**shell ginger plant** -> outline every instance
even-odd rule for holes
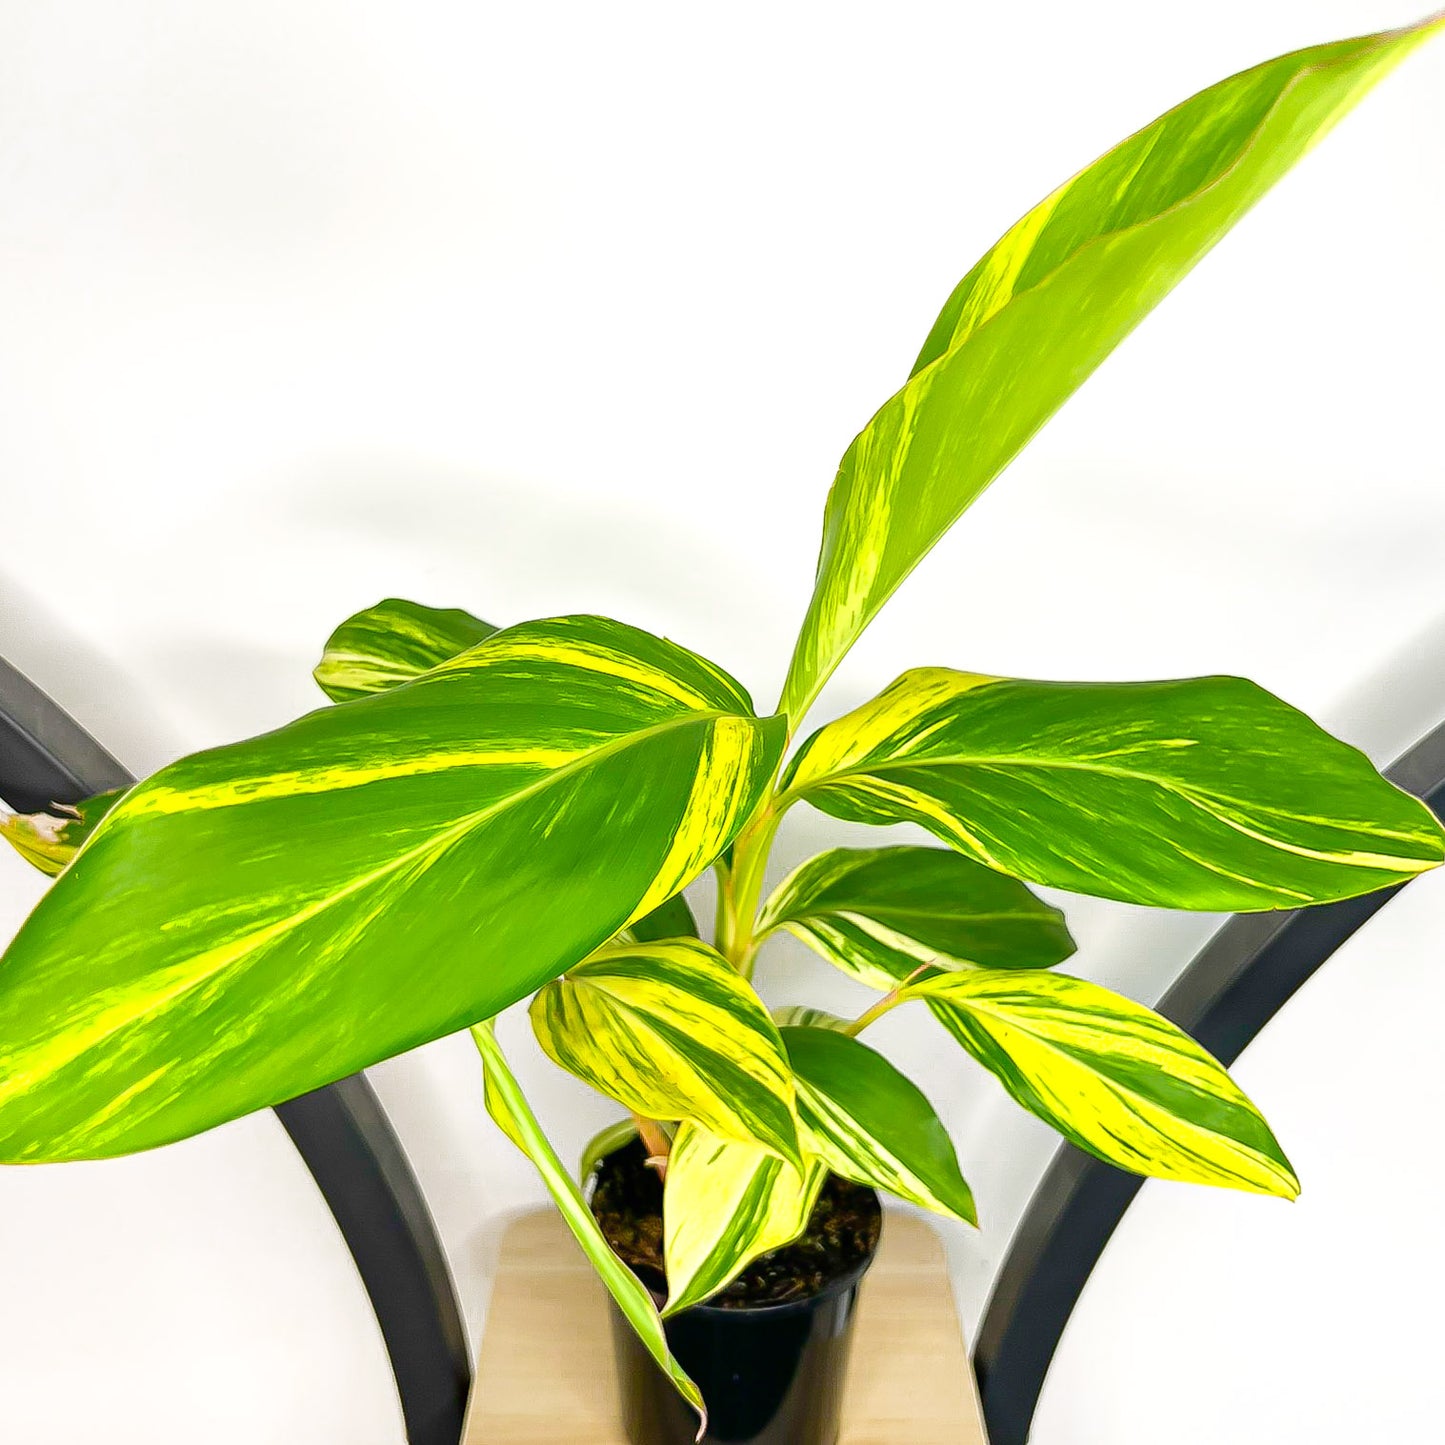
[[[1129,683],[1042,683],[920,667],[788,751],[796,729],[847,649],[930,547],[1133,326],[1360,94],[1443,22],[1296,52],[1224,81],[1165,115],[1065,184],[1009,230],[949,297],[908,379],[851,443],[828,498],[815,587],[777,711],[759,717],[742,687],[712,662],[617,621],[581,615],[494,628],[467,614],[390,600],[341,624],[315,672],[334,705],[260,737],[189,756],[72,817],[5,817],[6,836],[57,879],[7,950],[0,973],[0,1157],[15,1162],[103,1157],[163,1145],[470,1026],[484,1061],[486,1107],[538,1168],[576,1236],[654,1355],[694,1404],[698,1393],[671,1360],[653,1300],[610,1250],[500,1054],[491,1020],[528,995],[536,1037],[554,1061],[622,1105],[629,1120],[593,1147],[592,1157],[636,1129],[664,1172],[668,1312],[710,1297],[754,1257],[797,1236],[828,1170],[968,1222],[974,1203],[930,1103],[864,1036],[889,1009],[920,1005],[1018,1101],[1084,1150],[1142,1174],[1293,1196],[1296,1176],[1262,1117],[1211,1056],[1152,1011],[1054,968],[1073,950],[1063,919],[1028,884],[1183,910],[1269,910],[1343,898],[1404,881],[1442,861],[1442,831],[1423,805],[1385,782],[1364,757],[1252,683],[1228,677]],[[880,996],[859,1018],[766,1009],[749,983],[760,947],[785,930]],[[805,863],[764,898],[769,850],[784,814],[801,803],[855,823],[918,823],[943,845],[833,850]],[[679,890],[710,866],[720,878],[715,935],[702,940]]]

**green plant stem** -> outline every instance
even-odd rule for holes
[[[925,964],[919,966],[878,1002],[850,1023],[845,1031],[849,1036],[856,1037],[862,1031],[897,1006],[909,1000],[908,987],[929,965]]]
[[[740,833],[734,844],[732,865],[725,878],[719,881],[718,949],[745,978],[750,978],[757,949],[753,931],[764,882],[767,861],[783,812],[775,798],[770,798]]]

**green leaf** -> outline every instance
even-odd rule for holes
[[[952,1142],[931,1104],[918,1088],[881,1055],[856,1039],[830,1028],[786,1027],[781,1032],[794,1072],[804,1152],[821,1160],[835,1174],[888,1192],[930,1210],[977,1225],[973,1194],[961,1174]]]
[[[437,609],[400,599],[387,599],[348,618],[332,634],[312,675],[331,700],[343,702],[401,685],[464,652],[499,630],[459,609]]]
[[[923,966],[956,968],[974,965],[997,967],[1050,967],[1072,954],[1075,946],[1061,914],[1019,882],[945,849],[906,846],[868,850],[834,849],[805,862],[782,882],[761,911],[755,935],[760,938],[783,927],[844,971],[870,987],[889,990]]]
[[[47,875],[56,876],[67,866],[101,821],[128,790],[121,788],[97,794],[75,805],[56,804],[50,812],[19,814],[0,811],[0,835],[28,862]]]
[[[654,944],[611,944],[539,991],[530,1008],[533,1027],[542,1048],[558,1065],[645,1118],[690,1121],[718,1135],[755,1145],[800,1165],[790,1070],[775,1026],[749,984],[712,948],[698,940],[672,940]]]
[[[6,952],[0,975],[0,1159],[20,1161],[110,1156],[162,1144],[296,1095],[491,1015],[534,990],[668,898],[711,861],[756,806],[782,746],[782,720],[756,721],[742,689],[710,665],[674,645],[603,618],[566,618],[515,626],[413,682],[336,708],[325,707],[273,733],[177,761],[127,793],[44,897]]]
[[[726,1286],[755,1258],[790,1243],[803,1233],[828,1171],[823,1164],[810,1160],[803,1172],[756,1147],[711,1135],[705,1130],[686,1123],[680,1129],[669,1159],[664,1191],[664,1249],[669,1296],[662,1315],[670,1316],[701,1302]]]
[[[707,1412],[701,1393],[670,1352],[658,1310],[642,1283],[612,1250],[579,1189],[568,1174],[537,1121],[499,1047],[491,1023],[473,1026],[472,1033],[484,1064],[485,1102],[489,1113],[512,1142],[534,1163],[562,1216],[600,1278],[646,1348],[683,1398],[697,1411],[702,1420],[696,1437],[700,1441],[706,1432]]]
[[[641,942],[660,941],[670,939],[699,937],[698,927],[690,906],[682,893],[677,893],[647,915],[634,921],[627,931],[633,940]]]
[[[578,1179],[584,1187],[603,1159],[638,1136],[637,1124],[631,1119],[623,1119],[607,1126],[591,1138],[584,1148],[580,1161]]]
[[[942,310],[908,382],[876,414],[844,455],[828,499],[815,588],[790,667],[781,707],[796,722],[869,621],[949,527],[1116,346],[1227,231],[1368,89],[1428,36],[1445,26],[1444,15],[1415,27],[1297,51],[1225,80],[1170,111],[1067,182],[1015,225],[967,275]]]
[[[1230,677],[1122,684],[1051,683],[988,678],[939,668],[907,672],[873,701],[818,731],[803,745],[784,778],[787,790],[839,818],[872,823],[916,822],[986,867],[1036,883],[1142,904],[1217,911],[1269,910],[1354,896],[1411,878],[1445,857],[1445,835],[1427,807],[1382,779],[1367,759],[1253,683]]]
[[[925,998],[954,1037],[1002,1082],[1014,1099],[1083,1149],[1123,1169],[1155,1177],[1236,1188],[1292,1198],[1300,1191],[1294,1172],[1262,1117],[1217,1061],[1179,1029],[1151,1010],[1087,981],[1055,972],[977,972],[934,975],[907,988],[904,998]]]

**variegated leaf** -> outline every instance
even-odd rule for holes
[[[387,599],[348,618],[332,634],[312,675],[331,700],[344,702],[408,682],[444,662],[463,653],[499,629],[459,609],[437,609],[400,599]]]
[[[1366,758],[1251,682],[1228,677],[1122,684],[1050,683],[991,678],[940,669],[907,672],[875,699],[813,734],[784,776],[788,797],[804,797],[832,816],[870,823],[916,822],[988,868],[1036,883],[1142,904],[1219,911],[1267,910],[1350,897],[1399,882],[1438,865],[1445,854],[1445,834],[1426,806],[1383,780]]]
[[[824,1010],[803,1005],[787,1005],[770,1010],[771,1016],[780,1030],[791,1027],[804,1027],[835,1030],[846,1032],[851,1026],[850,1021]]]
[[[6,952],[0,978],[0,1159],[22,1161],[115,1155],[168,1142],[311,1089],[492,1014],[526,995],[667,899],[714,858],[757,804],[782,747],[782,720],[758,722],[742,689],[715,668],[677,646],[612,621],[582,617],[523,624],[496,635],[411,683],[309,715],[271,734],[180,760],[128,792],[41,901]]]
[[[56,876],[67,866],[104,817],[124,795],[127,790],[122,788],[95,795],[75,805],[56,804],[51,811],[31,814],[9,813],[0,806],[0,834],[23,858],[47,876]]]
[[[1227,79],[1175,107],[1068,181],[1012,227],[959,284],[932,329],[910,379],[878,412],[847,450],[828,498],[815,588],[789,671],[782,708],[796,722],[866,624],[950,526],[1119,343],[1262,195],[1383,75],[1445,22],[1441,15],[1412,28],[1300,50]]]
[[[883,1190],[928,1209],[976,1225],[977,1219],[972,1194],[960,1171],[952,1142],[927,1097],[885,1058],[855,1038],[831,1028],[784,1027],[781,1034],[794,1071],[803,1148],[808,1157],[820,1159],[834,1174]]]
[[[922,967],[1049,967],[1071,955],[1075,947],[1061,913],[1037,897],[1022,883],[953,852],[937,848],[901,846],[871,850],[838,848],[806,861],[784,880],[763,907],[755,931],[759,939],[780,928],[792,933],[834,964],[870,987],[889,990]]]
[[[664,1247],[669,1296],[662,1315],[669,1316],[702,1302],[725,1287],[756,1258],[793,1241],[805,1230],[828,1170],[818,1161],[809,1161],[802,1172],[755,1146],[716,1136],[694,1125],[682,1125],[670,1155],[664,1191]]]
[[[688,1120],[726,1138],[753,1144],[800,1165],[791,1074],[776,1027],[748,983],[712,948],[698,940],[675,940],[644,944],[611,944],[539,991],[529,1010],[541,1048],[560,1066],[640,1115],[659,1120]]]
[[[627,936],[636,941],[645,942],[679,938],[698,938],[699,932],[695,918],[684,894],[677,893],[645,916],[634,921],[626,931]]]
[[[637,1335],[669,1380],[702,1418],[696,1439],[701,1440],[706,1431],[707,1411],[700,1392],[670,1352],[659,1313],[651,1297],[632,1271],[613,1251],[575,1182],[571,1179],[535,1117],[499,1047],[490,1022],[471,1029],[484,1065],[485,1102],[489,1113],[510,1140],[534,1163],[565,1222]]]
[[[1080,1147],[1116,1166],[1139,1174],[1291,1197],[1300,1191],[1294,1172],[1260,1113],[1215,1059],[1174,1025],[1147,1008],[1085,980],[1051,972],[975,972],[935,975],[910,986],[904,998],[925,998],[953,1036],[1003,1083],[1011,1096]]]

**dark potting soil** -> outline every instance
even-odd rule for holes
[[[830,1175],[823,1187],[804,1235],[792,1244],[758,1258],[707,1304],[729,1309],[806,1299],[863,1262],[877,1246],[882,1213],[874,1190]],[[592,1211],[613,1249],[659,1297],[667,1293],[663,1263],[662,1184],[655,1170],[647,1167],[643,1145],[637,1139],[602,1160],[591,1200]]]

